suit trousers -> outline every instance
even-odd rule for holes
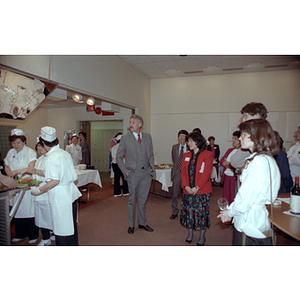
[[[179,170],[178,173],[177,171],[173,177],[172,183],[173,181],[172,188],[172,210],[173,210],[172,214],[176,215],[179,213],[178,204],[178,198],[180,194],[181,190],[181,175]]]
[[[128,219],[129,227],[135,227],[136,202],[138,198],[138,225],[147,225],[146,212],[146,203],[148,196],[151,184],[152,179],[149,173],[149,169],[143,169],[141,170],[136,170],[127,180],[129,189],[128,212]]]

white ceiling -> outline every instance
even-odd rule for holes
[[[182,77],[198,76],[217,75],[238,73],[259,72],[277,71],[295,69],[300,69],[300,55],[188,55],[184,56],[178,55],[121,55],[120,57],[151,79]]]
[[[176,55],[122,55],[120,57],[151,79],[168,78],[181,77],[200,76],[217,75],[239,73],[275,71],[296,69],[300,69],[300,55],[262,55],[258,56],[254,55],[191,55],[184,56]],[[86,104],[75,103],[71,98],[73,92],[68,91],[66,97],[53,97],[53,93],[49,94],[39,106],[43,108],[56,108],[86,106]],[[96,105],[102,102],[96,99]],[[86,98],[89,95],[81,95]],[[169,72],[173,70],[175,72]]]

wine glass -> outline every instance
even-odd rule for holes
[[[217,200],[218,205],[220,209],[221,210],[228,209],[229,204],[226,198],[221,198]]]

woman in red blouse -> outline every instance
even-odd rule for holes
[[[200,230],[200,235],[197,244],[199,246],[203,246],[205,242],[205,236],[206,228],[210,228],[210,220],[209,201],[212,190],[210,179],[213,165],[213,155],[211,151],[206,150],[206,140],[202,135],[197,132],[191,132],[188,137],[188,144],[190,151],[184,154],[181,169],[181,183],[183,190],[183,198],[181,206],[180,223],[186,228],[188,228],[188,236],[186,239],[186,243],[191,243],[193,238],[193,230]]]

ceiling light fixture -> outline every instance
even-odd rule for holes
[[[262,64],[259,63],[250,63],[250,66],[258,66]]]
[[[87,101],[86,99],[86,104],[92,106],[95,104],[95,99],[92,97],[88,97]]]
[[[83,103],[82,98],[82,96],[78,94],[73,94],[72,97],[73,101],[77,103]]]
[[[166,73],[172,73],[177,71],[177,69],[169,69],[171,70],[167,70]]]

